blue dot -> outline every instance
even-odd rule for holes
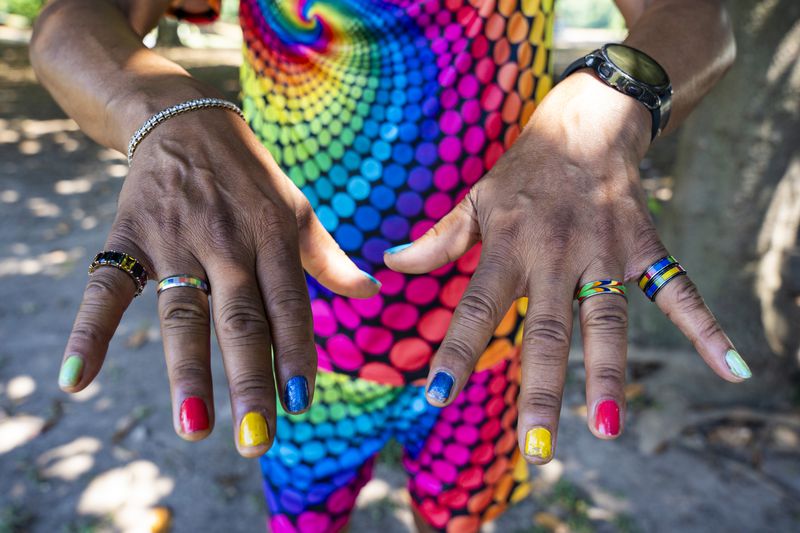
[[[315,474],[318,479],[327,477],[335,473],[339,468],[338,461],[330,457],[325,457],[315,464],[313,470]],[[311,496],[309,493],[309,500],[311,500]]]
[[[380,223],[381,218],[379,212],[371,206],[361,206],[356,210],[354,220],[357,226],[364,231],[370,231],[376,229]]]
[[[316,212],[316,214],[325,229],[329,232],[335,230],[339,222],[338,218],[332,209],[326,205],[322,205]]]
[[[371,117],[375,120],[379,122],[385,121],[385,107],[381,105],[373,105],[371,112]]]
[[[389,101],[390,96],[389,95],[389,91],[384,90],[380,90],[376,92],[376,103],[381,104],[387,104]]]
[[[270,481],[277,486],[287,485],[290,480],[290,476],[288,470],[281,464],[280,460],[261,461],[262,470],[269,475]]]
[[[428,64],[423,67],[422,71],[422,75],[429,80],[437,78],[438,70],[435,65]]]
[[[315,427],[317,437],[320,439],[328,439],[334,435],[334,429],[332,424],[328,422],[320,424]]]
[[[301,458],[299,450],[293,445],[289,443],[283,442],[279,447],[279,455],[284,464],[291,467],[294,466],[300,462]]]
[[[409,231],[409,225],[407,220],[402,217],[394,215],[386,218],[381,225],[381,232],[388,240],[395,241],[405,239]]]
[[[406,122],[401,125],[399,129],[399,138],[403,141],[408,142],[416,140],[418,136],[418,129],[416,125],[412,123]]]
[[[343,453],[340,458],[339,461],[341,465],[344,469],[353,470],[359,466],[362,462],[364,460],[364,456],[358,450],[350,449]]]
[[[338,244],[346,251],[352,251],[360,248],[363,241],[363,236],[357,228],[350,224],[342,224],[335,232],[335,238]]]
[[[396,123],[400,123],[403,119],[403,111],[402,107],[398,106],[390,106],[387,110],[387,119],[392,122]],[[437,107],[438,105],[438,99],[437,101]]]
[[[352,151],[347,151],[343,158],[343,162],[345,166],[348,170],[355,170],[359,167],[361,162],[361,158],[356,152]]]
[[[436,116],[439,110],[439,102],[437,98],[433,97],[429,97],[423,102],[422,107],[422,111],[424,115],[428,117],[432,117]]]
[[[416,158],[418,162],[424,165],[430,165],[436,160],[437,156],[437,151],[436,146],[432,143],[425,143],[418,145],[416,152]]]
[[[279,422],[278,427],[278,434],[282,434],[284,435],[291,434],[294,441],[300,443],[308,441],[312,438],[314,431],[313,427],[310,424],[301,422],[295,424],[292,433],[286,432],[280,428],[280,423],[281,419],[277,418]]]
[[[352,423],[349,419],[339,420],[336,424],[337,432],[338,436],[343,439],[348,439],[354,437],[354,428]]]
[[[318,197],[312,186],[306,185],[301,190],[307,198],[313,209],[317,208],[319,201]]]
[[[334,192],[334,188],[330,181],[326,178],[322,178],[317,180],[315,184],[315,189],[317,193],[320,198],[325,200],[330,199]]]
[[[408,102],[416,102],[420,100],[422,96],[422,91],[417,87],[413,87],[408,90],[407,96]],[[415,71],[409,74],[409,82],[413,85],[421,85],[423,81],[423,78],[420,72]]]
[[[346,169],[340,165],[335,165],[330,169],[329,175],[331,182],[337,186],[341,186],[347,183],[348,174]]]
[[[354,148],[361,154],[367,154],[370,149],[371,143],[370,139],[363,135],[359,135],[355,140],[354,144]]]
[[[364,129],[364,134],[370,137],[374,137],[379,131],[379,126],[377,122],[371,119],[365,122]]]
[[[384,141],[378,140],[373,143],[371,152],[373,156],[377,159],[381,161],[386,161],[391,155],[391,146]]]
[[[405,75],[403,74],[399,74],[394,76],[394,85],[400,88],[404,88],[407,84],[407,79]],[[402,66],[400,67],[404,69],[404,65],[400,65]]]
[[[372,158],[368,158],[363,161],[361,168],[361,172],[367,179],[371,181],[375,181],[380,178],[383,169],[382,164],[378,161]]]
[[[405,104],[407,100],[406,94],[404,90],[393,90],[391,94],[391,100],[393,105],[399,105],[401,106]]]
[[[399,187],[405,183],[406,173],[404,167],[396,164],[392,164],[385,168],[383,174],[383,183],[394,188]]]
[[[369,194],[371,186],[366,180],[360,177],[356,177],[351,180],[347,183],[347,191],[354,199],[359,200],[365,199]]]
[[[416,167],[410,172],[408,182],[411,189],[422,192],[426,190],[430,187],[432,180],[432,174],[430,170],[424,167]]]
[[[404,115],[406,119],[406,121],[411,122],[416,122],[420,119],[422,115],[422,111],[419,105],[413,104],[415,105],[410,105],[406,107],[404,111]]]
[[[422,122],[421,129],[421,137],[425,140],[429,141],[433,140],[437,138],[439,134],[439,128],[437,122],[434,120],[426,120]]]
[[[391,188],[381,185],[374,188],[370,195],[370,201],[372,205],[379,209],[383,210],[387,209],[393,205],[395,200],[395,195]]]
[[[384,123],[380,128],[380,134],[381,138],[388,142],[390,142],[396,139],[398,135],[399,131],[398,127],[394,124],[390,123]]]
[[[423,205],[423,201],[419,194],[409,191],[405,191],[398,197],[397,208],[399,213],[407,217],[412,217],[421,212]]]
[[[353,213],[355,209],[355,202],[351,197],[344,193],[339,192],[334,195],[332,201],[332,206],[335,212],[342,218],[350,217]]]
[[[384,239],[376,238],[372,238],[367,240],[361,251],[365,259],[374,264],[380,264],[383,260],[383,252],[392,245],[390,242]]]
[[[358,416],[355,420],[356,430],[360,433],[364,434],[368,434],[372,431],[373,427],[373,423],[370,417],[363,414]]]
[[[310,441],[303,444],[301,450],[300,450],[304,460],[309,463],[313,463],[326,455],[325,447],[319,442],[315,441]]]
[[[414,152],[411,146],[407,144],[396,144],[393,148],[393,154],[392,158],[398,163],[402,164],[406,164],[412,161],[414,156]]]
[[[304,464],[300,464],[292,467],[291,485],[301,490],[307,489],[311,486],[314,477],[312,469]]]

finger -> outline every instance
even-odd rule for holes
[[[63,391],[74,393],[84,389],[98,374],[105,358],[110,341],[119,325],[123,314],[137,293],[137,284],[128,273],[111,266],[100,266],[91,274],[63,356],[59,377],[59,384]],[[141,262],[145,260],[145,255],[139,248],[125,239],[110,237],[106,244],[106,250],[113,250],[127,253]]]
[[[305,198],[303,198],[297,213],[297,221],[299,232],[298,237],[303,268],[321,284],[336,293],[344,296],[356,298],[367,298],[376,294],[380,289],[380,282],[370,274],[358,268],[324,227]],[[302,196],[302,192],[296,192]]]
[[[393,247],[384,252],[384,261],[389,268],[401,272],[413,274],[427,273],[459,258],[480,240],[480,232],[473,200],[471,194],[467,194],[456,206],[421,237],[412,243]]]
[[[687,275],[681,275],[673,278],[656,293],[655,302],[661,310],[680,330],[692,343],[705,362],[722,378],[732,382],[740,382],[752,376],[750,370],[704,301],[697,288]],[[634,280],[638,283],[639,277],[647,268],[658,260],[668,255],[659,242],[656,253],[647,254],[645,260],[635,262],[633,272],[639,272]]]
[[[624,387],[627,351],[627,300],[622,295],[611,293],[598,293],[580,302],[580,319],[583,341],[586,372],[586,399],[588,411],[587,422],[592,433],[599,438],[606,439],[616,438],[621,432],[624,409]],[[584,283],[604,279],[622,280],[622,268],[606,267],[598,263],[587,270],[578,286],[582,287]]]
[[[205,438],[211,432],[213,425],[213,393],[210,366],[210,318],[208,296],[203,290],[191,287],[174,287],[162,291],[158,296],[158,305],[162,336],[173,405],[173,423],[176,433],[184,439],[194,441]],[[181,266],[159,267],[159,271],[165,277],[184,273],[205,280],[205,272],[195,260],[176,262]]]
[[[263,303],[260,296],[256,278],[251,269],[243,268],[241,264],[206,262],[206,268],[212,290],[211,302],[215,329],[222,352],[225,370],[229,384],[232,411],[234,423],[234,438],[238,452],[244,457],[257,457],[266,452],[271,445],[275,426],[275,392],[270,347],[270,334]]]
[[[518,292],[518,276],[513,274],[507,258],[500,256],[485,245],[483,256],[465,292],[456,308],[446,335],[432,361],[428,379],[427,396],[429,402],[436,406],[443,406],[452,402],[466,383],[478,359],[485,349],[495,329],[512,304]]]
[[[564,273],[551,273],[532,282],[525,320],[521,354],[522,374],[519,402],[518,437],[520,447],[527,461],[537,464],[542,464],[550,461],[554,454],[567,365],[572,325],[572,309],[573,283],[566,283]]]
[[[313,325],[309,296],[297,247],[292,245],[296,240],[295,235],[287,235],[285,239],[272,241],[261,248],[265,251],[256,258],[256,272],[270,327],[274,356],[275,372],[282,403],[288,413],[304,412],[310,404],[317,367],[317,354],[314,342]]]

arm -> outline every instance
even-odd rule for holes
[[[555,448],[573,324],[573,302],[577,288],[599,280],[627,281],[631,293],[639,288],[634,284],[650,265],[669,255],[652,222],[639,178],[638,164],[650,145],[651,117],[642,104],[604,84],[586,69],[557,84],[538,106],[518,139],[448,215],[410,246],[383,256],[390,268],[409,273],[428,272],[460,257],[480,241],[480,262],[456,310],[447,333],[432,362],[429,385],[441,371],[455,378],[437,380],[452,386],[436,388],[428,397],[435,406],[451,404],[465,383],[501,319],[515,300],[527,296],[521,347],[522,379],[518,401],[518,442],[527,461],[540,464],[551,460]],[[654,57],[667,70],[675,90],[673,128],[680,123],[730,65],[735,52],[730,27],[719,1],[661,0],[645,6],[645,2],[621,1],[632,29],[626,43]],[[587,424],[594,435],[605,440],[617,437],[624,427],[627,338],[627,300],[611,290],[586,299],[579,306],[586,374]],[[728,382],[741,382],[751,375],[689,277],[680,275],[658,292],[654,302],[689,339],[711,369]]]
[[[310,404],[317,370],[309,299],[303,268],[331,290],[352,297],[370,297],[378,291],[380,283],[371,280],[353,264],[319,222],[301,191],[283,173],[239,116],[223,109],[202,109],[176,116],[159,125],[141,143],[120,193],[117,215],[104,249],[125,252],[140,261],[152,280],[186,274],[208,282],[214,295],[210,302],[204,291],[189,287],[172,288],[157,297],[172,398],[174,431],[187,440],[199,440],[210,434],[214,419],[209,358],[211,308],[229,383],[236,447],[243,456],[256,457],[268,450],[275,433],[275,385],[288,412],[303,412]],[[146,49],[139,40],[167,9],[167,1],[132,0],[116,4],[98,0],[56,0],[49,5],[37,22],[30,54],[37,76],[85,132],[100,143],[124,152],[131,134],[154,113],[188,99],[216,95],[216,91],[192,79],[184,69]],[[92,273],[65,350],[59,382],[64,391],[77,392],[86,387],[99,372],[111,339],[137,288],[125,272],[106,266]]]

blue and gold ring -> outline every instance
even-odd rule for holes
[[[677,261],[673,256],[667,256],[653,263],[645,272],[639,280],[639,286],[650,300],[654,302],[657,293],[665,286],[674,279],[682,275],[686,275],[686,271]]]
[[[209,295],[210,289],[208,283],[197,277],[187,274],[180,274],[163,278],[158,285],[157,294],[161,294],[165,290],[178,287],[187,287],[199,289]]]

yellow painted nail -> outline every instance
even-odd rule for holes
[[[240,445],[244,447],[254,447],[265,443],[268,439],[268,429],[265,419],[260,413],[250,412],[245,415],[241,422],[239,436]]]
[[[529,430],[526,435],[525,442],[525,454],[529,456],[545,459],[549,459],[552,452],[552,440],[550,431],[547,428],[537,427]]]

